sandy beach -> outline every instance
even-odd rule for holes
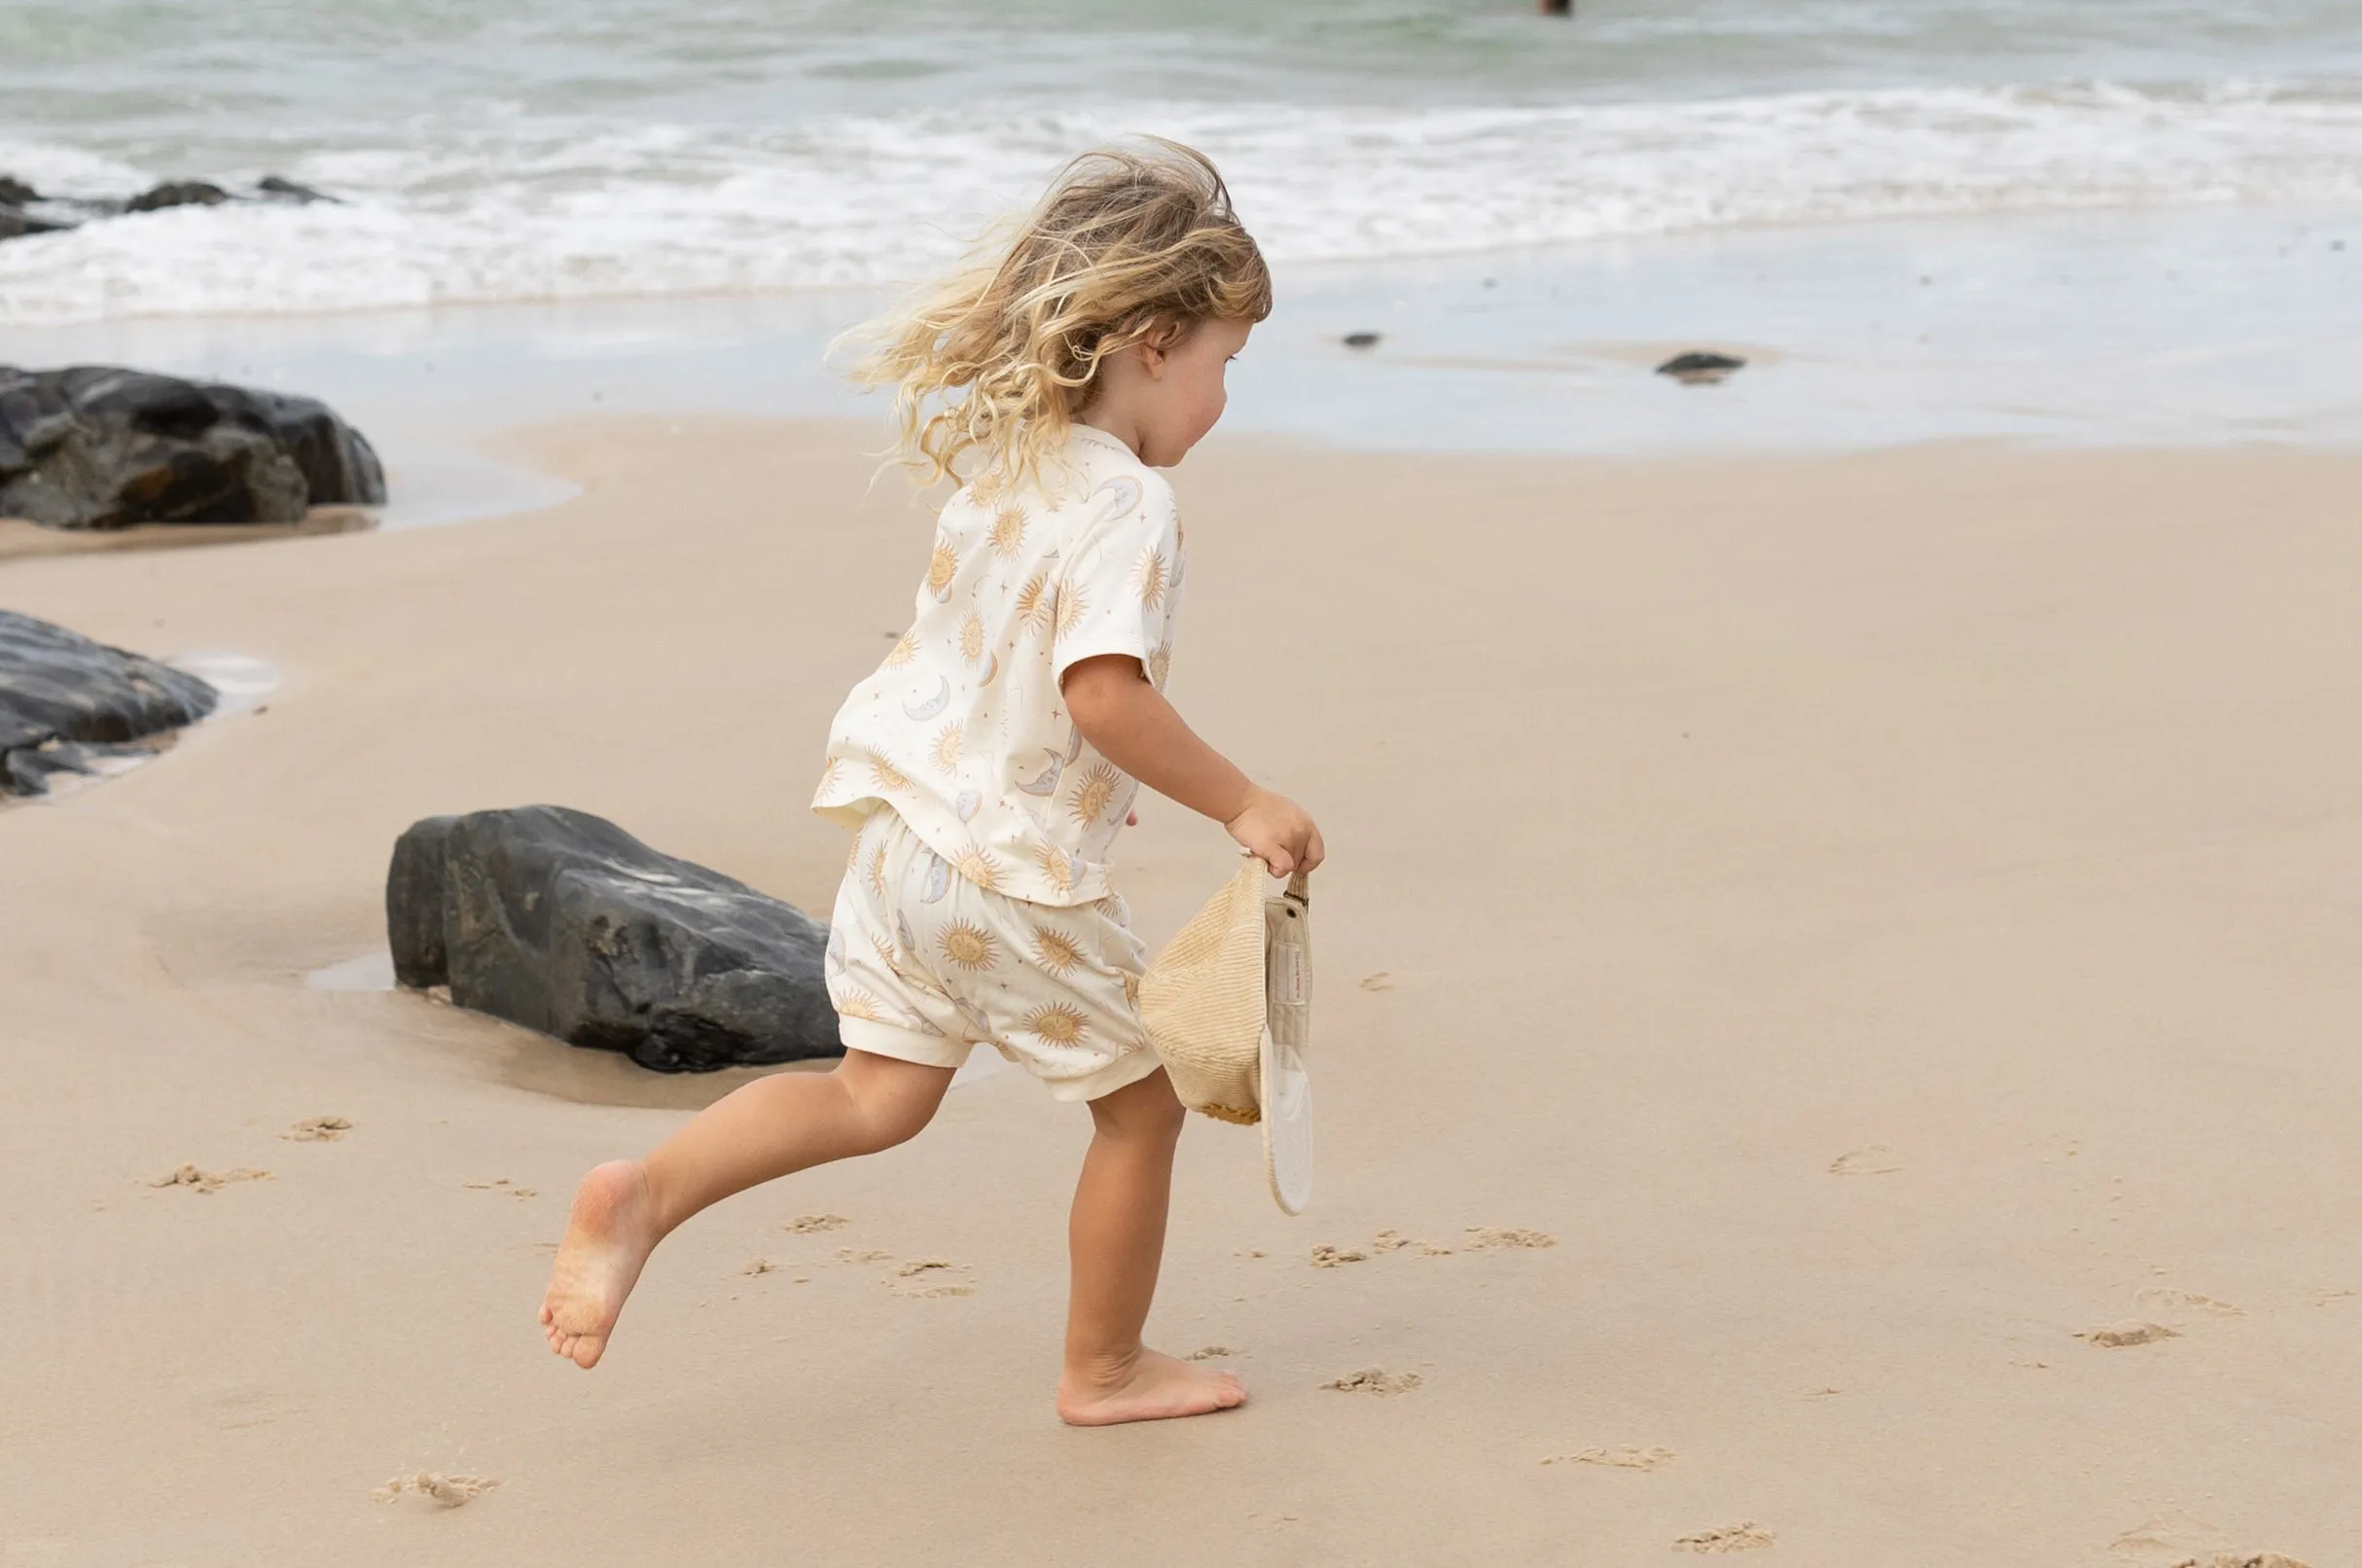
[[[2156,1565],[2235,1550],[2327,1567],[2362,1559],[2350,1481],[2362,1460],[2357,917],[2362,457],[2259,449],[2052,452],[1972,443],[1795,460],[1391,457],[1219,435],[1175,475],[1194,552],[1175,699],[1220,745],[1318,813],[1334,858],[1316,880],[1321,1186],[1311,1214],[1290,1222],[1260,1192],[1253,1137],[1203,1122],[1186,1138],[1155,1344],[1222,1351],[1255,1394],[1236,1415],[1089,1433],[1060,1428],[1049,1402],[1064,1296],[1063,1207],[1088,1123],[1014,1071],[964,1084],[915,1144],[734,1198],[666,1243],[593,1373],[552,1359],[532,1317],[573,1181],[590,1162],[647,1146],[730,1079],[663,1079],[404,993],[314,989],[305,975],[380,950],[385,857],[402,828],[432,813],[555,801],[825,913],[844,840],[805,809],[829,713],[903,624],[929,529],[892,479],[872,486],[866,426],[745,418],[610,417],[521,432],[498,454],[581,487],[555,509],[442,528],[6,561],[6,603],[145,653],[236,651],[283,672],[263,709],[200,726],[153,765],[0,817],[1,1559],[13,1565],[812,1562],[1628,1564],[1737,1549],[1768,1564]],[[1120,850],[1126,892],[1160,940],[1230,869],[1220,831],[1150,804]],[[420,1471],[498,1481],[462,1508],[375,1491]],[[268,1178],[157,1188],[182,1165]],[[352,1123],[334,1140],[284,1136],[323,1115]]]

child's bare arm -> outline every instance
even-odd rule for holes
[[[1062,689],[1068,710],[1087,740],[1111,763],[1158,793],[1219,822],[1276,876],[1314,870],[1325,856],[1320,834],[1308,815],[1292,801],[1257,786],[1189,727],[1174,707],[1149,682],[1138,660],[1125,656],[1103,656],[1080,661],[1065,673]]]

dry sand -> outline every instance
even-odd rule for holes
[[[589,424],[519,438],[522,452],[587,486],[555,511],[436,530],[7,562],[0,601],[140,650],[235,649],[283,667],[267,710],[200,728],[160,761],[57,802],[0,812],[0,1560],[28,1565],[843,1563],[1619,1564],[1742,1549],[1767,1564],[2146,1565],[2273,1550],[2321,1568],[2362,1561],[2352,1478],[2362,1473],[2362,461],[2337,456],[1921,449],[1830,461],[1630,464],[1365,457],[1215,441],[1177,476],[1196,553],[1175,695],[1220,744],[1319,813],[1335,858],[1318,878],[1321,1169],[1312,1215],[1286,1221],[1261,1192],[1250,1134],[1193,1127],[1154,1337],[1174,1351],[1220,1345],[1256,1394],[1238,1415],[1115,1431],[1062,1430],[1050,1407],[1063,1298],[1062,1209],[1088,1123],[1014,1072],[966,1085],[914,1145],[733,1199],[667,1243],[595,1373],[552,1359],[532,1316],[573,1178],[593,1159],[646,1147],[722,1085],[652,1077],[411,996],[304,989],[300,977],[380,944],[379,881],[394,835],[429,812],[555,800],[825,910],[843,843],[804,809],[828,714],[899,628],[929,531],[841,428],[716,419]],[[1141,920],[1161,937],[1228,871],[1219,831],[1154,804],[1121,850]],[[2080,1337],[2130,1322],[2174,1330],[2140,1343]],[[1392,1398],[1332,1391],[1368,1372]]]

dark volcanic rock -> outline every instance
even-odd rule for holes
[[[126,213],[140,213],[189,205],[217,205],[233,200],[229,191],[205,181],[179,181],[161,184],[130,199],[124,209]]]
[[[107,744],[132,741],[191,723],[214,710],[218,695],[206,682],[140,656],[110,648],[52,624],[0,609],[0,793],[41,794],[49,775],[62,771],[89,771],[92,756],[105,755]]]
[[[0,203],[18,206],[40,199],[38,192],[28,184],[8,175],[0,174]]]
[[[714,872],[655,852],[604,819],[555,806],[529,806],[421,820],[398,839],[387,877],[387,921],[397,979],[412,988],[448,983],[453,1001],[586,1047],[622,1051],[645,1067],[670,1073],[839,1055],[842,1049],[822,975],[828,928],[792,908]]]
[[[368,442],[318,401],[99,366],[33,373],[0,367],[0,514],[64,528],[114,528],[141,522],[283,522],[300,520],[313,504],[380,504],[385,497],[381,467]]]
[[[1708,351],[1691,351],[1672,357],[1656,368],[1656,374],[1667,375],[1687,384],[1710,384],[1721,381],[1746,364],[1745,359]]]

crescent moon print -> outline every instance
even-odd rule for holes
[[[903,707],[906,716],[916,721],[929,720],[943,713],[951,700],[951,685],[947,677],[939,677],[941,683],[938,694],[934,697],[918,703],[906,702]]]
[[[1017,787],[1022,792],[1037,797],[1049,797],[1056,794],[1065,766],[1063,762],[1054,757],[1049,768],[1039,778],[1029,783],[1020,780]]]
[[[921,902],[929,904],[940,902],[949,890],[951,875],[950,865],[929,850],[926,854],[927,868],[921,894]]]
[[[1127,477],[1119,477],[1108,481],[1092,492],[1092,500],[1103,494],[1109,497],[1108,502],[1093,518],[1091,526],[1097,526],[1135,508],[1140,502],[1142,491],[1138,480]]]
[[[991,685],[997,677],[999,670],[997,653],[988,651],[985,658],[985,667],[978,682],[980,688]]]
[[[918,944],[905,914],[897,910],[896,917],[896,935],[903,952],[910,954],[917,953]]]
[[[954,802],[956,813],[963,822],[972,820],[982,806],[982,794],[975,790],[963,790],[957,795]]]

